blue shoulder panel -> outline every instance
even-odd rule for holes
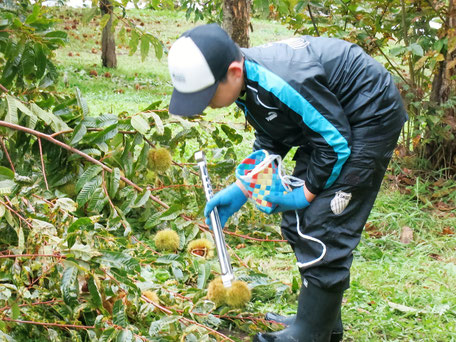
[[[248,78],[256,82],[262,87],[273,94],[282,102],[292,110],[302,116],[304,123],[312,130],[320,134],[333,149],[337,155],[337,161],[333,168],[332,172],[325,185],[325,189],[332,185],[338,177],[341,171],[343,165],[348,158],[351,152],[347,141],[335,127],[314,107],[297,91],[294,88],[281,78],[267,69],[253,62],[246,60],[245,64]]]

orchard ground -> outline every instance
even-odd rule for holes
[[[351,288],[345,292],[342,315],[345,326],[345,341],[456,341],[456,238],[456,185],[454,181],[441,179],[438,172],[422,178],[419,171],[408,168],[407,161],[396,157],[391,164],[381,191],[371,214],[360,244],[355,251],[351,277]],[[69,33],[69,44],[57,51],[56,58],[59,70],[67,76],[67,83],[60,81],[59,90],[72,93],[77,86],[88,103],[91,115],[95,116],[106,113],[137,113],[155,101],[161,100],[163,108],[168,104],[172,88],[168,74],[166,54],[159,61],[152,53],[143,61],[138,53],[129,57],[128,44],[117,42],[118,69],[101,68],[101,31],[98,26],[99,18],[86,25],[81,22],[81,14],[88,9],[61,9],[51,6],[48,11],[57,11],[61,21],[59,25]],[[293,253],[288,245],[270,242],[243,246],[243,242],[226,237],[229,243],[248,266],[290,286],[299,277]],[[127,12],[128,17],[160,39],[166,48],[184,31],[200,23],[187,21],[183,12],[132,9]],[[235,147],[238,155],[246,155],[250,152],[254,132],[244,128],[244,118],[232,108],[222,110],[208,110],[206,115],[210,120],[227,123],[243,135],[244,141]],[[294,34],[278,22],[253,19],[252,46],[289,37]],[[288,314],[294,313],[296,296],[292,296],[286,301],[277,301],[272,294],[254,305],[255,313],[272,311]],[[260,219],[253,218],[249,224],[253,227],[263,224],[274,225],[278,231],[279,220],[266,218],[260,215]],[[175,155],[175,160],[185,162],[199,147],[193,143],[188,148],[189,152],[185,159]],[[292,167],[290,153],[286,160],[287,167]],[[410,241],[406,241],[404,233],[411,235]]]

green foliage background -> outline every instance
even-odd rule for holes
[[[171,88],[164,60],[148,54],[134,53],[130,43],[119,42],[120,67],[116,71],[99,68],[100,17],[90,10],[62,10],[24,4],[20,7],[3,6],[0,21],[0,61],[3,91],[0,100],[1,165],[0,172],[0,337],[7,341],[206,341],[228,338],[237,341],[249,339],[255,332],[281,328],[266,323],[260,318],[269,310],[293,313],[299,286],[299,277],[291,250],[281,239],[278,225],[279,217],[262,215],[249,204],[230,223],[226,235],[236,277],[247,282],[253,291],[252,301],[243,309],[218,308],[206,298],[207,283],[217,275],[219,268],[217,259],[208,260],[186,253],[188,241],[201,237],[212,239],[203,222],[202,212],[205,201],[192,155],[199,149],[207,151],[211,176],[214,186],[221,188],[233,181],[233,170],[237,162],[250,151],[253,134],[233,107],[227,111],[209,111],[206,115],[189,120],[169,116],[166,107]],[[432,178],[418,178],[396,158],[390,169],[387,181],[369,221],[363,241],[355,253],[351,288],[347,291],[343,311],[347,341],[404,340],[455,341],[456,302],[453,293],[456,284],[455,205],[455,182],[436,175]],[[152,37],[160,36],[165,49],[185,28],[195,25],[185,21],[185,12],[133,10],[126,17],[129,23],[134,22]],[[265,20],[254,20],[254,43],[280,39],[291,34],[283,27]],[[157,252],[153,239],[157,231],[167,228],[175,230],[180,236],[179,250],[174,253]],[[148,165],[149,152],[159,147],[169,149],[174,163],[165,171],[151,170]],[[400,235],[406,225],[414,232],[412,243],[402,244]],[[156,291],[160,303],[152,302],[146,291]]]

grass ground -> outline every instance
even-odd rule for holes
[[[343,319],[345,323],[345,341],[456,341],[456,245],[454,234],[456,223],[456,213],[455,183],[450,181],[438,186],[430,181],[424,181],[411,176],[412,182],[400,182],[403,173],[399,163],[394,165],[374,207],[362,240],[356,251],[352,271],[351,288],[346,291],[343,308]],[[100,48],[101,34],[95,22],[84,26],[80,21],[83,9],[59,11],[62,28],[76,21],[76,29],[69,29],[70,43],[56,53],[60,71],[68,73],[68,87],[62,81],[59,86],[61,91],[73,92],[76,85],[81,90],[89,105],[91,115],[127,112],[131,114],[139,112],[153,102],[161,99],[164,107],[168,103],[172,89],[167,69],[166,56],[159,61],[151,54],[142,62],[138,53],[129,57],[127,48],[121,44],[117,47],[118,68],[113,70],[100,67]],[[288,246],[266,243],[259,246],[251,246],[238,250],[238,254],[251,266],[282,282],[291,283],[293,278],[298,276],[291,250]],[[164,11],[132,10],[127,14],[157,36],[169,47],[181,33],[196,24],[186,21],[184,13]],[[253,20],[252,44],[256,45],[272,40],[279,40],[293,34],[278,23],[261,20]],[[287,313],[293,313],[294,301],[279,303],[267,300],[254,306],[264,312],[271,310]],[[232,109],[208,111],[208,117],[227,122],[243,123],[243,118],[233,118]],[[404,227],[409,227],[413,233],[413,240],[407,244],[400,242]],[[249,151],[253,136],[252,132],[243,134],[245,138],[239,149]],[[447,188],[448,192],[440,197],[432,195]]]

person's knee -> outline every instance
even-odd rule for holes
[[[340,267],[314,267],[300,271],[303,282],[307,281],[311,283],[316,286],[326,290],[336,292],[343,291],[349,288],[350,282],[350,268],[348,265]]]

